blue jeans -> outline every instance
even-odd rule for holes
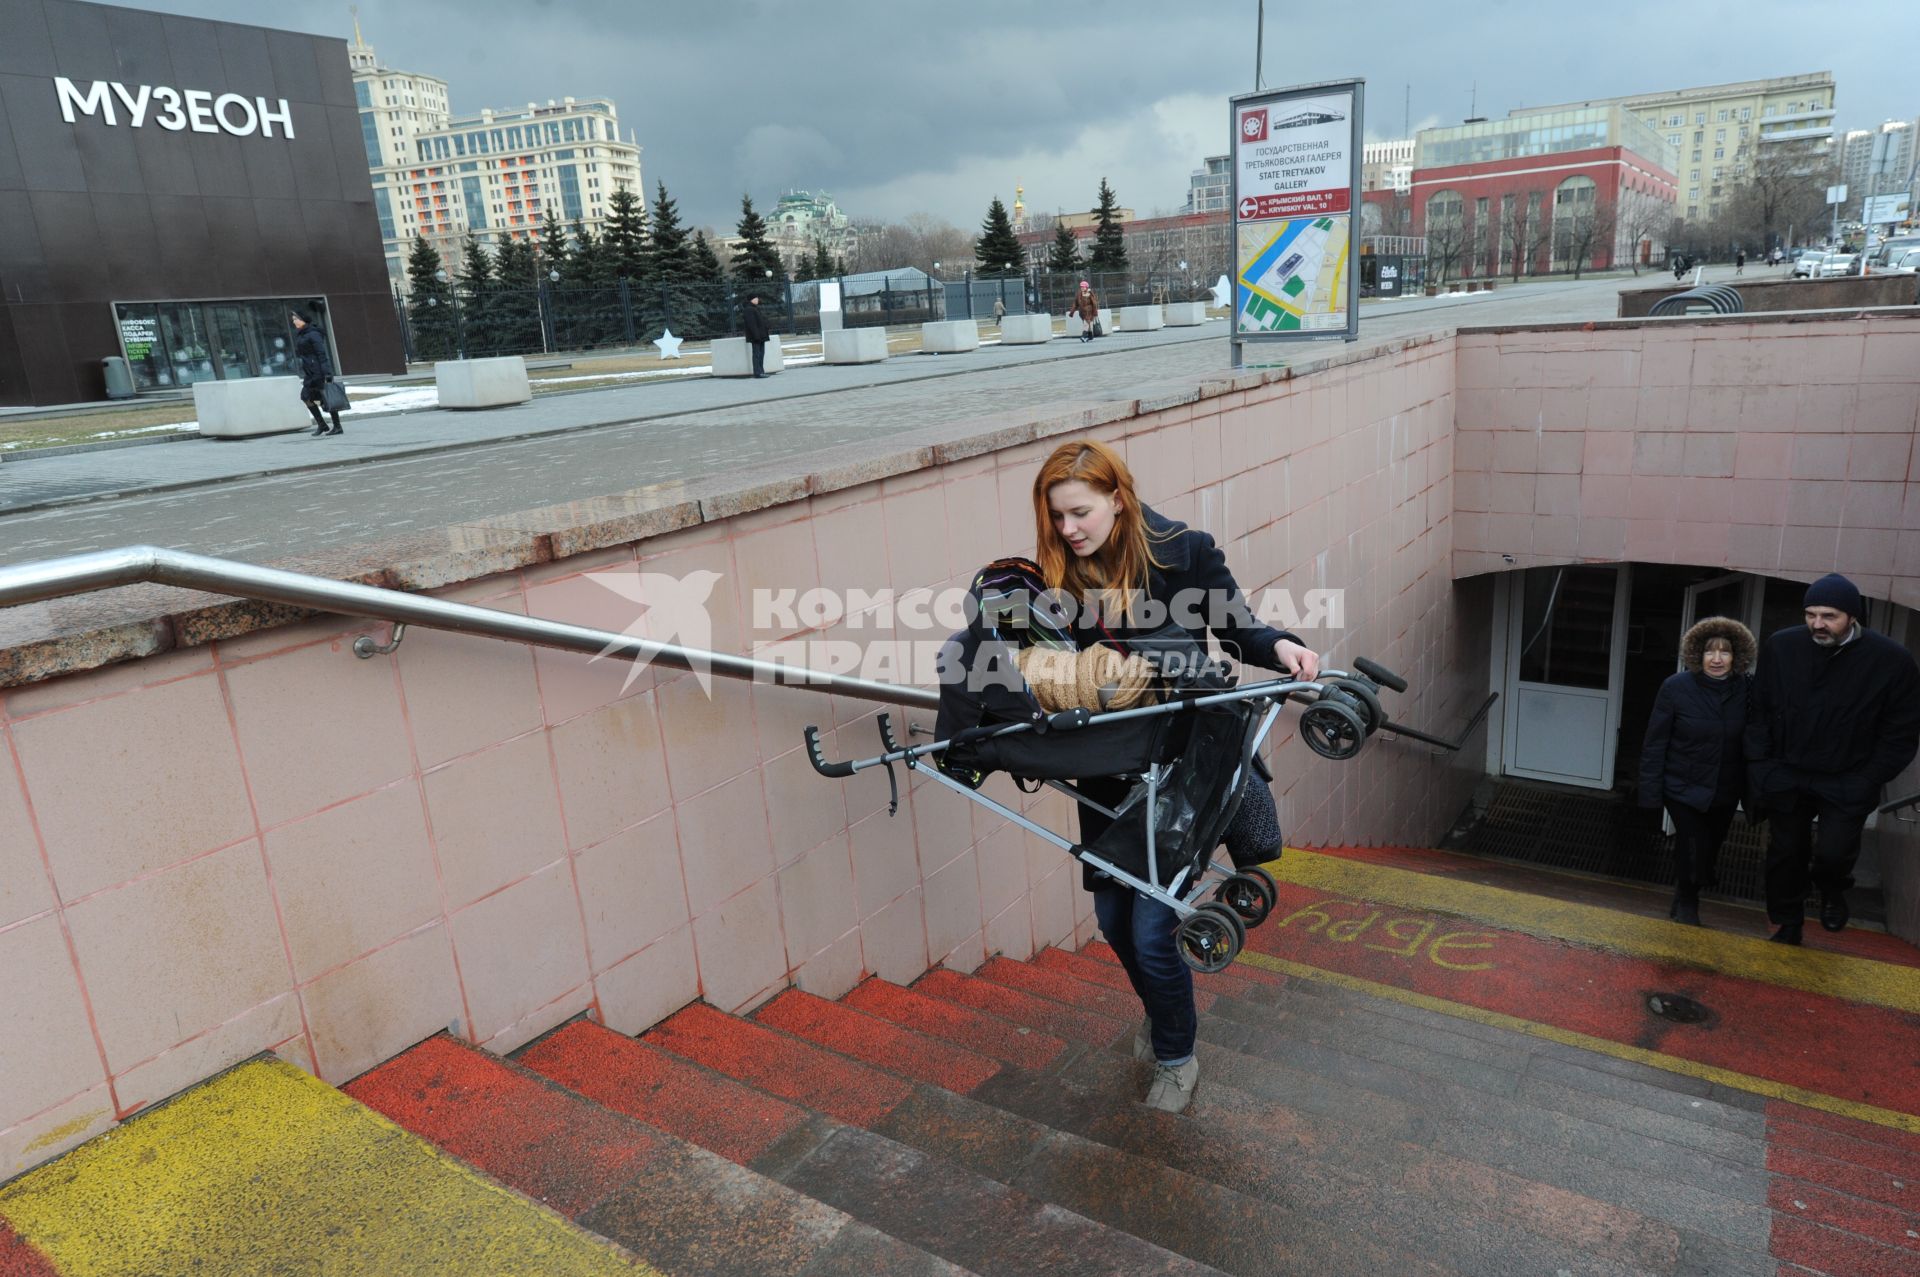
[[[1179,956],[1173,939],[1178,917],[1170,907],[1123,886],[1113,885],[1093,889],[1095,914],[1102,933],[1124,967],[1152,1025],[1151,1039],[1156,1059],[1165,1064],[1182,1064],[1192,1056],[1198,1026],[1191,970]]]

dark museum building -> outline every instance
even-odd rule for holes
[[[384,261],[345,40],[60,0],[0,0],[0,406],[70,403],[107,397],[105,359],[122,355],[138,391],[176,390],[201,380],[292,374],[290,309],[322,304],[338,367],[346,373],[404,371],[403,347]]]

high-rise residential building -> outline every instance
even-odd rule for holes
[[[1844,216],[1857,219],[1863,215],[1865,199],[1875,196],[1909,192],[1914,171],[1916,134],[1920,132],[1920,120],[1910,121],[1887,121],[1873,129],[1848,131],[1842,144],[1842,180],[1849,186]]]
[[[1416,142],[1413,138],[1363,144],[1362,191],[1389,190],[1405,193],[1411,191]]]
[[[456,117],[449,110],[447,81],[382,66],[356,25],[349,55],[388,273],[396,289],[407,290],[406,260],[415,238],[425,239],[457,271],[468,231],[484,244],[535,236],[547,211],[569,228],[576,222],[597,234],[603,230],[612,191],[625,186],[643,196],[639,146],[630,138],[623,140],[613,101],[601,98],[559,100]]]
[[[1182,213],[1189,214],[1225,211],[1228,206],[1231,176],[1229,155],[1207,156],[1201,168],[1193,170],[1190,175],[1190,186]]]
[[[1676,213],[1690,221],[1709,221],[1722,211],[1734,188],[1750,176],[1757,164],[1786,161],[1812,169],[1832,158],[1836,84],[1831,72],[1818,72],[1593,100],[1531,111],[1617,105],[1629,110],[1661,134],[1674,153],[1680,193]]]
[[[812,258],[817,243],[825,245],[829,256],[839,258],[851,252],[854,235],[850,221],[826,192],[812,193],[802,190],[792,190],[781,195],[772,210],[765,214],[769,237],[792,271],[802,258]]]

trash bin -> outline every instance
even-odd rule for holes
[[[132,399],[137,394],[128,360],[121,356],[110,356],[102,359],[104,381],[107,397],[114,400]]]

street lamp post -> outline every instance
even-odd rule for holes
[[[551,308],[548,290],[548,282],[557,283],[561,276],[557,268],[550,270],[544,279],[539,276],[536,263],[535,280],[537,288],[537,310],[541,333],[543,353],[551,354],[553,342]]]
[[[452,308],[456,326],[456,357],[463,360],[466,358],[464,346],[464,319],[456,291],[449,287],[449,301]],[[435,271],[435,280],[445,287],[450,284],[448,272],[443,268]],[[437,297],[429,300],[437,306]]]
[[[932,263],[932,273],[928,276],[927,299],[927,308],[929,320],[935,318],[933,305],[934,283],[937,278],[937,274],[942,268],[942,263],[937,260]],[[944,318],[944,304],[938,318]],[[942,296],[944,302],[944,285],[942,285]]]

